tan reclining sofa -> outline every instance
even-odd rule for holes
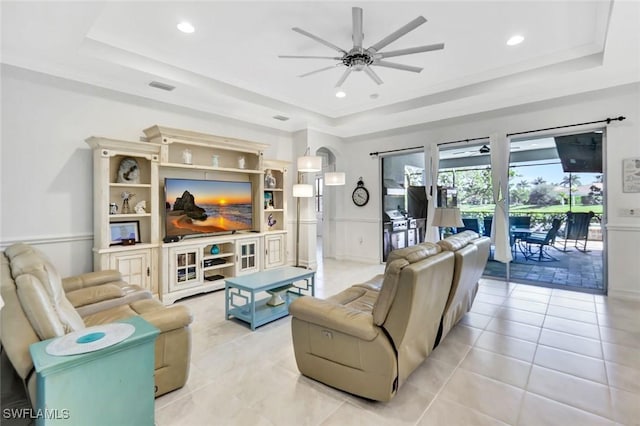
[[[28,346],[39,341],[60,336],[86,327],[108,323],[138,315],[160,330],[155,346],[155,371],[156,397],[184,386],[188,377],[190,361],[190,326],[193,317],[186,307],[178,305],[166,307],[152,298],[149,292],[123,282],[118,271],[95,272],[62,279],[49,260],[38,250],[26,244],[16,244],[7,248],[1,256],[0,289],[5,305],[1,311],[1,337],[2,345],[13,367],[27,388],[33,405],[36,400],[36,377]]]
[[[438,245],[429,242],[394,251],[389,254],[384,274],[365,283],[353,286],[325,300],[304,296],[291,303],[293,345],[298,368],[302,374],[336,388],[373,400],[388,401],[393,397],[414,369],[422,363],[433,349],[451,286],[454,268],[454,255],[450,252],[443,252]]]
[[[490,250],[490,238],[480,236],[474,231],[465,231],[437,242],[443,251],[450,251],[454,253],[455,259],[455,267],[451,289],[442,319],[441,331],[437,340],[436,345],[442,340],[470,309],[477,293],[480,279],[486,266]]]
[[[415,369],[426,359],[438,342],[441,335],[445,336],[470,308],[477,291],[478,282],[488,258],[490,240],[470,230],[437,243],[425,243],[391,252],[386,263],[385,272],[364,283],[355,285],[325,300],[304,296],[291,303],[293,345],[298,368],[302,374],[331,386],[372,400],[389,401]]]

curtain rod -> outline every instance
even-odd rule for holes
[[[626,119],[623,115],[615,118],[609,118],[588,122],[579,123],[560,126],[546,128],[512,133],[508,133],[507,136],[512,136],[533,133],[550,130],[566,128],[599,123],[604,123],[609,124],[613,121],[622,121]],[[370,156],[377,156],[381,154],[404,151],[423,149],[422,145],[417,147],[403,148],[369,153]],[[458,143],[489,139],[489,135],[485,137],[479,137],[445,142],[436,144],[439,146]]]
[[[623,115],[615,118],[609,118],[588,122],[579,123],[567,125],[559,126],[527,131],[517,132],[507,134],[507,136],[512,136],[533,133],[550,130],[572,127],[580,126],[599,123],[604,123],[609,124],[613,121],[622,121],[626,119]]]

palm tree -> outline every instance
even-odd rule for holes
[[[538,185],[546,183],[546,180],[542,177],[537,177],[532,181],[532,185]]]
[[[580,185],[581,185],[580,177],[574,174],[569,173],[569,175],[565,175],[560,183],[561,186],[574,188]]]

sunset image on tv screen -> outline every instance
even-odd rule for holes
[[[174,179],[166,178],[165,182],[166,220],[166,236],[182,236],[194,234],[207,234],[252,229],[252,187],[251,182],[236,182],[187,179]]]

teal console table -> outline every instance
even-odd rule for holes
[[[49,425],[110,426],[116,425],[147,426],[154,426],[154,360],[154,346],[159,330],[138,316],[120,321],[134,325],[135,333],[121,342],[103,349],[78,355],[60,356],[49,355],[46,351],[46,347],[53,339],[39,342],[31,345],[30,350],[37,376],[37,399],[34,413],[37,426]]]

